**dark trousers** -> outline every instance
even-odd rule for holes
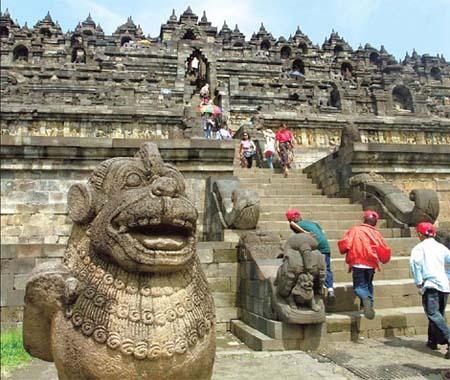
[[[252,168],[253,158],[253,156],[249,156],[251,157],[245,157],[245,158],[247,162],[247,166],[248,168]]]
[[[373,306],[373,281],[375,270],[372,268],[362,268],[352,267],[353,288],[354,292],[360,299],[362,305],[364,299],[368,298]]]
[[[331,269],[331,260],[330,253],[323,253],[324,257],[325,255],[326,267],[326,271],[325,286],[328,288],[333,288],[333,273]]]
[[[448,344],[450,341],[450,330],[445,321],[445,310],[449,293],[445,293],[432,288],[427,288],[422,296],[423,307],[429,320],[428,333],[428,341],[433,344]]]

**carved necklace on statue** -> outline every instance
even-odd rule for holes
[[[125,271],[112,262],[106,262],[90,250],[90,240],[85,235],[76,245],[70,244],[65,252],[64,263],[70,271],[85,287],[74,304],[66,307],[65,316],[70,319],[74,327],[100,344],[106,344],[109,348],[118,350],[127,355],[133,355],[138,359],[155,359],[161,357],[170,357],[176,354],[184,354],[209,332],[214,322],[214,310],[212,298],[208,291],[208,286],[197,257],[183,270],[169,273],[131,273]]]

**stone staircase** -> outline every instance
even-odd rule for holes
[[[288,227],[284,214],[287,209],[294,207],[300,210],[304,218],[317,221],[325,231],[330,243],[335,284],[336,302],[334,306],[327,308],[326,323],[321,334],[326,334],[328,341],[341,341],[354,340],[360,337],[373,337],[424,334],[427,330],[427,322],[421,306],[421,298],[410,276],[409,269],[409,255],[412,248],[419,240],[415,237],[409,237],[411,231],[394,228],[388,228],[386,220],[380,220],[377,226],[394,252],[392,259],[387,265],[383,265],[381,271],[376,273],[374,282],[376,317],[373,321],[365,319],[359,309],[359,303],[353,293],[352,280],[343,256],[338,253],[337,242],[348,228],[361,222],[363,208],[358,204],[351,204],[348,198],[327,198],[301,171],[291,171],[289,178],[283,178],[282,174],[275,173],[266,169],[236,169],[234,174],[240,178],[242,188],[258,190],[261,198],[261,214],[257,229],[274,232],[284,239],[292,234]],[[282,323],[268,320],[247,311],[241,310],[241,317],[246,312],[245,321],[252,321],[250,326],[242,321],[231,321],[232,332],[255,350],[264,350],[302,348],[298,337],[292,337],[293,341],[279,331],[289,331],[289,325]],[[224,241],[236,243],[245,231],[226,230]]]

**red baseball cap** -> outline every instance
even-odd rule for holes
[[[301,216],[301,214],[299,210],[297,209],[288,209],[285,215],[288,221],[292,221],[297,218]]]
[[[370,210],[367,210],[363,212],[363,217],[366,219],[373,219],[378,220],[380,217],[378,213],[374,211]]]
[[[422,222],[418,224],[417,223],[416,230],[417,232],[423,235],[433,237],[436,235],[436,228],[432,223],[428,222]]]

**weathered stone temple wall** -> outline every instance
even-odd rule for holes
[[[85,181],[99,162],[111,157],[123,156],[128,157],[133,155],[144,141],[136,139],[100,139],[52,137],[13,137],[3,136],[1,151],[1,245],[2,294],[1,303],[3,321],[20,320],[26,278],[35,265],[45,261],[60,260],[73,224],[68,217],[66,199],[68,190],[73,183]],[[159,141],[159,148],[165,161],[174,163],[183,174],[186,180],[188,196],[199,211],[197,230],[199,241],[203,240],[203,229],[206,179],[210,176],[232,176],[235,147],[234,141],[185,140]],[[205,265],[217,265],[212,253],[206,252],[200,256]],[[230,282],[233,275],[228,274]]]
[[[73,32],[63,33],[59,25],[49,14],[32,28],[19,26],[7,11],[0,15],[1,61],[1,131],[2,135],[169,139],[180,137],[189,124],[186,110],[197,106],[199,87],[205,83],[210,83],[213,101],[227,111],[231,128],[236,129],[254,117],[258,128],[278,128],[283,121],[299,131],[296,138],[302,146],[335,147],[341,127],[350,122],[358,123],[366,133],[367,139],[380,142],[421,142],[426,136],[416,136],[415,128],[420,125],[424,133],[432,132],[433,143],[448,143],[449,138],[435,133],[448,127],[450,111],[450,64],[441,56],[419,55],[415,51],[399,62],[382,47],[377,49],[367,44],[354,49],[334,30],[321,46],[315,44],[299,28],[288,40],[281,36],[277,39],[263,26],[247,41],[237,25],[232,31],[225,22],[219,31],[208,20],[205,14],[200,18],[189,8],[178,17],[173,13],[162,26],[159,37],[146,37],[140,27],[130,18],[111,35],[105,35],[101,27],[89,17],[77,25]],[[198,69],[191,65],[194,58],[198,61]]]

